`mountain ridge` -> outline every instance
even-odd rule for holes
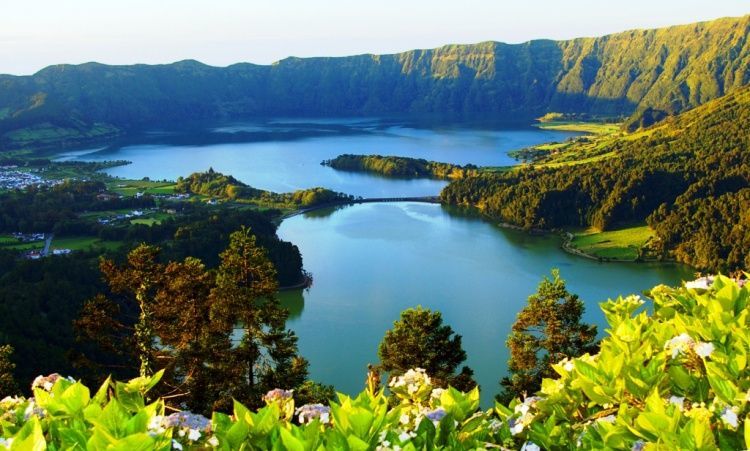
[[[527,120],[550,111],[585,113],[594,115],[625,116],[650,108],[672,114],[689,109],[750,83],[750,15],[650,30],[634,30],[598,37],[557,41],[541,39],[513,45],[491,41],[474,44],[451,44],[433,49],[422,49],[384,55],[366,54],[343,57],[286,58],[270,65],[239,63],[224,67],[210,66],[192,59],[162,65],[107,65],[99,63],[49,66],[30,76],[0,76],[0,144],[11,148],[20,141],[7,133],[28,128],[88,131],[95,127],[125,131],[136,128],[182,122],[193,119],[219,119],[269,115],[311,116],[330,115],[414,114],[489,115]],[[34,142],[34,133],[26,133],[27,143]]]

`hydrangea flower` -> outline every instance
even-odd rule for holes
[[[426,413],[425,417],[434,422],[438,422],[447,415],[447,412],[442,408],[438,408],[434,410]]]
[[[264,394],[263,400],[268,404],[277,401],[285,401],[291,399],[293,395],[293,390],[285,390],[277,388],[269,391],[265,396]]]
[[[709,357],[713,352],[715,348],[713,344],[704,342],[699,342],[694,346],[694,350],[697,355],[703,358]]]
[[[541,448],[533,442],[528,441],[526,442],[525,442],[521,449],[521,451],[541,451]]]
[[[665,350],[671,351],[671,355],[673,359],[679,355],[685,353],[693,347],[695,343],[693,339],[686,333],[683,333],[669,340],[665,345]]]
[[[731,407],[726,407],[722,412],[721,419],[727,424],[733,428],[736,429],[739,425],[738,421],[738,417],[735,411]]]
[[[298,419],[301,424],[307,424],[317,419],[324,424],[328,424],[330,421],[330,407],[320,404],[307,404],[296,409],[295,414],[298,415]]]
[[[681,397],[675,396],[674,395],[669,398],[669,402],[674,405],[678,407],[681,410],[683,410],[684,406],[685,397]]]
[[[712,285],[714,281],[714,277],[702,277],[692,281],[685,283],[685,288],[692,289],[701,289],[705,290],[709,289]]]
[[[51,391],[54,385],[62,376],[58,373],[54,373],[47,376],[37,376],[32,383],[31,387],[32,389],[39,388],[44,390],[48,392]]]

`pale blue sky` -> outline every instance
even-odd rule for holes
[[[539,38],[561,39],[584,36],[596,36],[633,28],[650,28],[750,13],[749,0],[460,0],[243,0],[26,0],[4,0],[0,12],[0,73],[28,74],[50,64],[95,61],[113,64],[164,63],[190,58],[221,66],[242,61],[267,64],[288,56],[333,56],[366,53],[390,53],[416,48],[429,48],[451,43],[470,43],[488,40],[519,42]]]

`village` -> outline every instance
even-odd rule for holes
[[[45,186],[53,186],[62,182],[59,180],[46,179],[31,171],[23,171],[18,169],[19,166],[11,165],[9,166],[0,166],[0,190],[8,190],[23,189],[32,185]]]

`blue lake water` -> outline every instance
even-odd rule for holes
[[[107,169],[112,176],[128,178],[174,179],[213,167],[216,171],[230,174],[253,187],[279,192],[322,186],[351,195],[367,197],[411,197],[437,195],[446,181],[419,179],[390,179],[367,174],[342,172],[319,164],[344,153],[394,155],[427,159],[458,164],[473,164],[483,166],[503,166],[517,163],[506,152],[545,142],[566,140],[573,133],[541,130],[533,127],[510,129],[469,128],[454,126],[441,126],[418,128],[366,120],[354,121],[308,121],[276,120],[271,122],[224,124],[211,129],[209,134],[185,134],[153,133],[144,137],[137,143],[125,143],[95,151],[73,153],[69,156],[83,161],[128,160],[133,164]]]

